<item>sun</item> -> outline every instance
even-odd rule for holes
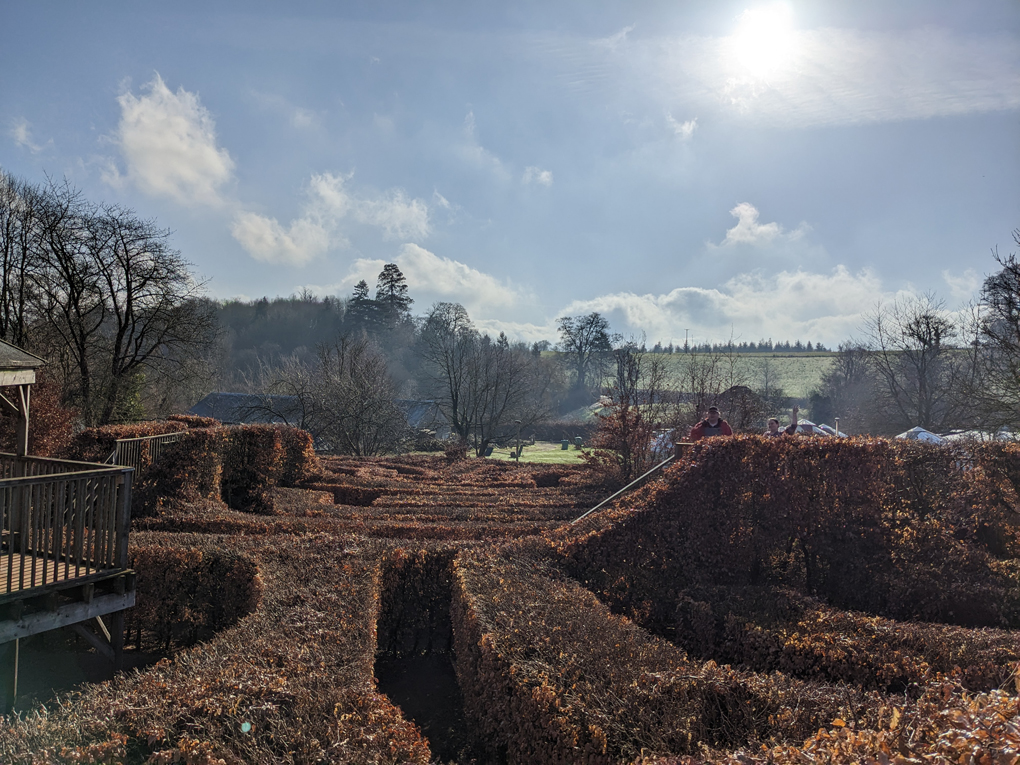
[[[735,57],[748,74],[756,78],[765,79],[776,74],[786,67],[793,57],[795,45],[792,13],[788,5],[780,2],[745,10],[738,19],[738,27],[731,39]]]

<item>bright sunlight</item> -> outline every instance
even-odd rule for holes
[[[789,6],[780,2],[745,10],[739,18],[739,25],[732,38],[734,54],[750,75],[756,78],[765,79],[777,73],[787,66],[793,57],[795,42],[792,26],[792,13]]]

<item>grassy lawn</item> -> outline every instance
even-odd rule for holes
[[[562,450],[560,442],[539,442],[534,445],[524,445],[520,461],[526,463],[575,464],[581,461],[582,452],[572,445],[568,450]],[[509,460],[511,451],[509,448],[496,448],[489,459]]]

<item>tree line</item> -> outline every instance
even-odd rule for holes
[[[480,331],[461,304],[439,302],[416,316],[407,282],[397,264],[385,264],[372,288],[361,280],[350,295],[320,298],[309,293],[283,298],[216,302],[208,299],[189,262],[172,245],[171,232],[121,206],[92,202],[67,183],[32,184],[0,172],[0,337],[48,359],[45,375],[59,392],[59,400],[87,426],[159,416],[186,409],[212,389],[264,394],[266,406],[279,406],[273,396],[300,403],[297,421],[339,452],[370,454],[401,448],[409,402],[429,400],[440,410],[455,437],[481,453],[495,441],[598,401],[628,401],[650,429],[682,429],[695,421],[709,404],[720,404],[735,427],[751,431],[792,403],[767,352],[824,350],[819,343],[734,342],[667,347],[624,342],[600,313],[559,317],[557,342],[524,343]],[[994,253],[997,271],[987,278],[969,315],[950,311],[934,294],[875,307],[860,330],[860,337],[841,343],[823,380],[806,402],[816,422],[840,417],[845,431],[890,434],[918,424],[929,429],[1020,427],[1020,265],[1015,254]],[[742,353],[758,353],[752,364],[737,362]]]

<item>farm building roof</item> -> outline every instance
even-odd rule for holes
[[[300,421],[300,406],[296,396],[250,394],[227,392],[214,392],[207,395],[189,410],[189,414],[214,418],[225,424],[257,424],[294,423]]]
[[[296,396],[223,392],[213,392],[206,396],[189,410],[189,414],[214,418],[225,424],[298,424],[301,419],[300,402]],[[402,410],[409,426],[416,429],[431,428],[445,421],[435,401],[399,399],[395,402]]]
[[[445,420],[435,401],[429,400],[417,400],[399,399],[395,402],[403,412],[409,427],[419,429],[434,427]]]

